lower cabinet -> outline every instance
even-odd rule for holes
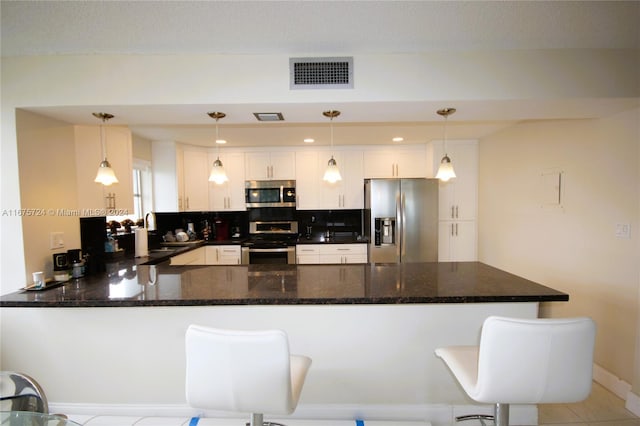
[[[238,245],[216,245],[200,247],[172,257],[170,260],[170,265],[236,265],[241,263],[241,247]]]
[[[236,265],[241,263],[241,247],[238,245],[218,245],[214,246],[205,246],[205,261],[207,265]]]
[[[193,250],[174,256],[170,258],[170,265],[205,265],[205,247],[200,247]]]
[[[296,255],[298,264],[337,264],[360,263],[367,263],[367,244],[305,244],[296,246]]]
[[[438,246],[438,255],[439,261],[477,261],[477,256],[476,248],[477,244],[476,237],[477,233],[475,221],[439,221]]]

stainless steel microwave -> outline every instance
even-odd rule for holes
[[[260,181],[250,180],[252,181],[245,181],[245,195],[246,207],[250,208],[267,207],[295,207],[296,203],[295,180],[282,180]]]

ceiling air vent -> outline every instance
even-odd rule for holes
[[[319,58],[290,58],[290,89],[334,89],[353,88],[353,57],[321,57]]]

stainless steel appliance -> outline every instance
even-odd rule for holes
[[[245,181],[245,199],[247,208],[270,207],[295,207],[296,203],[295,180],[285,180],[253,181]]]
[[[243,264],[295,264],[295,244],[298,233],[298,225],[297,221],[282,220],[280,221],[253,221],[249,223],[249,228],[250,238],[242,244],[241,252]]]
[[[370,241],[369,262],[374,263],[437,262],[438,255],[438,181],[434,179],[366,179],[365,184],[365,232]]]

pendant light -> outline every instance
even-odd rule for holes
[[[443,145],[444,155],[442,159],[437,173],[435,178],[445,182],[449,181],[452,178],[456,177],[451,160],[447,153],[447,149],[446,145],[447,141],[447,124],[448,116],[456,112],[456,108],[445,108],[437,111],[437,113],[445,118],[444,128]]]
[[[323,111],[324,116],[330,118],[331,144],[332,154],[324,174],[323,180],[333,184],[337,182],[342,180],[336,161],[333,155],[333,118],[334,118],[340,115],[340,111],[335,110]]]
[[[103,160],[100,164],[94,182],[100,183],[106,187],[119,182],[110,164],[107,160],[105,140],[105,136],[104,123],[115,116],[107,113],[91,113],[95,117],[102,120],[102,124],[100,126],[100,136]]]
[[[225,118],[226,114],[222,112],[209,112],[208,115],[216,121],[216,139],[215,141],[217,145],[217,158],[214,162],[211,170],[210,175],[208,180],[217,184],[222,184],[228,181],[228,178],[225,171],[222,163],[219,157],[220,145],[227,142],[219,139],[218,119]]]

